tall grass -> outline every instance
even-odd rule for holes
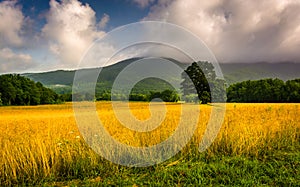
[[[110,172],[112,167],[119,168],[113,172],[121,172],[119,167],[103,159],[87,146],[79,132],[76,124],[71,103],[63,105],[50,105],[30,107],[0,107],[0,185],[25,184],[37,184],[44,181],[60,181],[78,178],[82,179],[96,176],[100,173]],[[277,150],[292,151],[299,149],[300,131],[299,104],[227,104],[227,111],[223,125],[215,141],[204,154],[208,156],[220,155],[227,156],[238,156],[263,157]],[[132,131],[124,127],[113,114],[111,103],[107,102],[99,102],[97,106],[98,113],[109,133],[120,142],[133,146],[148,146],[156,144],[166,139],[173,133],[180,118],[180,105],[172,104],[167,104],[167,110],[166,117],[160,127],[148,133],[140,133]],[[195,134],[190,142],[180,153],[182,157],[199,155],[197,148],[207,124],[212,106],[201,105],[201,110],[198,127]],[[152,117],[147,103],[130,103],[131,113],[141,120],[145,120]]]

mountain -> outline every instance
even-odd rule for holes
[[[58,70],[56,71],[47,72],[41,73],[26,73],[22,75],[27,77],[37,82],[40,82],[53,90],[58,93],[70,93],[72,89],[72,85],[74,76],[76,71],[70,71]],[[134,58],[132,59],[128,59],[107,67],[103,67],[100,74],[98,78],[97,88],[96,88],[98,92],[104,92],[111,89],[115,79],[124,68],[133,62],[142,58]],[[171,85],[165,81],[155,78],[148,78],[143,80],[136,84],[133,90],[133,94],[136,90],[139,93],[147,93],[150,91],[155,91],[160,92],[168,89],[172,90],[173,89]],[[98,72],[100,68],[94,68],[90,69],[80,69],[81,73],[80,74],[85,81],[88,82],[89,77],[94,71]],[[172,77],[172,81],[176,82],[180,81],[180,78]],[[184,64],[171,60],[175,63],[182,66]],[[130,79],[130,77],[125,77],[125,79]]]
[[[224,77],[229,85],[238,82],[246,80],[255,80],[267,78],[278,78],[284,81],[294,79],[300,77],[300,63],[287,62],[277,63],[272,63],[261,62],[257,63],[226,63],[220,64]],[[27,77],[37,82],[40,82],[45,85],[53,89],[59,93],[63,93],[70,92],[74,77],[75,71],[56,70],[58,71],[45,72],[43,73],[27,73],[22,75]],[[135,58],[122,61],[113,65],[105,67],[101,70],[98,80],[104,88],[109,89],[117,76],[126,66],[139,59],[140,58]],[[153,79],[150,78],[146,80],[139,84],[139,88],[146,88],[145,92],[146,91],[154,88],[154,83],[158,84],[164,88],[167,88],[171,85],[167,85],[166,82]],[[83,69],[79,71],[84,71],[84,74],[89,75],[91,71],[98,71],[99,69],[96,68],[92,69]],[[168,59],[179,65],[183,68],[187,67],[187,64],[180,63],[175,60]],[[180,81],[180,78],[175,78],[174,81]],[[157,84],[155,87],[157,88]]]
[[[57,70],[58,71],[54,71],[39,73],[26,73],[21,75],[28,77],[33,80],[36,81],[40,82],[45,85],[72,85],[75,73],[75,71]],[[125,67],[137,59],[128,59],[116,64],[106,67],[103,68],[100,75],[102,79],[107,80],[111,80]],[[90,69],[82,69],[79,71],[85,71],[88,76],[89,72],[90,71],[97,71],[100,69],[98,68],[94,68]]]
[[[300,63],[287,62],[275,63],[260,62],[258,63],[236,63],[220,64],[223,74],[227,82],[227,83],[231,84],[247,80],[256,80],[268,78],[278,78],[285,81],[293,79],[298,78],[300,77]]]

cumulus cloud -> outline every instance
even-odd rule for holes
[[[71,67],[78,63],[84,53],[94,40],[104,35],[105,32],[97,30],[97,26],[95,13],[91,7],[87,4],[83,4],[77,0],[73,0],[57,2],[56,0],[50,0],[50,9],[46,17],[47,21],[45,25],[42,30],[43,35],[49,42],[49,48],[51,52],[59,57],[62,63],[67,67]],[[99,25],[105,26],[109,19],[108,15],[104,15],[103,19],[101,20]]]
[[[21,10],[21,7],[17,5],[17,1],[2,1],[0,4],[0,64],[0,73],[4,73],[13,72],[13,73],[23,71],[34,66],[35,64],[32,58],[29,54],[21,53],[17,53],[14,51],[26,44],[25,40],[26,41],[25,37],[26,33],[26,29],[29,29],[29,26],[25,27],[27,23],[31,22],[30,18],[24,17],[24,16]]]
[[[8,46],[17,47],[22,45],[22,38],[21,36],[22,32],[22,28],[24,21],[24,17],[20,7],[16,5],[16,1],[4,1],[0,3],[0,48],[2,48]]]
[[[144,8],[148,6],[156,0],[133,0],[133,2],[137,4],[140,8]]]
[[[215,54],[219,61],[226,62],[263,61],[284,61],[288,60],[295,61],[300,61],[300,1],[286,0],[255,0],[251,1],[229,0],[215,0],[209,1],[187,0],[159,0],[157,4],[151,7],[151,11],[144,20],[154,20],[165,21],[177,24],[188,29],[201,38]]]
[[[20,54],[14,53],[11,49],[7,48],[4,48],[0,50],[0,73],[4,73],[13,72],[23,71],[34,66],[35,64],[33,61],[32,57],[30,55],[21,53]]]

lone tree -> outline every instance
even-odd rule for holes
[[[194,62],[189,66],[187,68],[182,74],[183,81],[181,84],[183,91],[183,95],[187,97],[190,95],[195,94],[197,95],[201,103],[206,104],[211,101],[211,94],[210,85],[216,80],[216,76],[213,65],[211,63],[207,62],[203,62],[199,61],[201,62]]]

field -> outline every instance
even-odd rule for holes
[[[162,186],[176,185],[180,186],[187,185],[244,185],[295,186],[300,184],[300,112],[300,104],[227,104],[224,122],[217,137],[211,146],[203,153],[198,152],[198,147],[210,116],[211,106],[207,105],[200,105],[200,114],[198,126],[193,137],[184,149],[172,158],[162,163],[147,167],[127,167],[111,163],[94,152],[85,142],[77,127],[71,103],[60,105],[51,105],[20,107],[0,107],[0,186],[17,185],[71,186],[126,185],[141,186],[145,185]],[[110,102],[97,102],[98,115],[102,120],[104,126],[113,138],[124,144],[130,145],[135,147],[150,146],[165,140],[175,131],[180,118],[180,104],[166,104],[166,117],[158,128],[148,133],[142,132],[135,132],[122,126],[114,115]],[[146,120],[152,116],[147,103],[134,103],[130,103],[131,113],[140,120]],[[151,108],[155,111],[162,105],[158,103]],[[190,108],[199,106],[190,104]],[[120,154],[114,152],[110,154]]]

